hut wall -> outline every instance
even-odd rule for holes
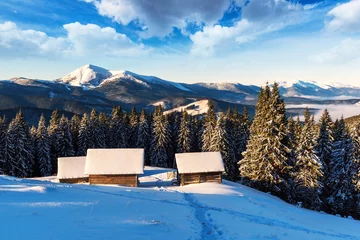
[[[63,179],[59,179],[59,182],[62,183],[72,183],[70,184],[77,183],[84,183],[89,181],[89,178],[88,177],[84,177],[82,178],[73,178]]]
[[[208,172],[204,173],[189,173],[181,174],[181,183],[182,187],[183,185],[199,183],[208,182],[215,182],[222,183],[222,181],[221,172]]]
[[[89,183],[92,184],[111,184],[127,186],[132,187],[137,187],[138,185],[138,175],[136,174],[128,174],[126,175],[89,175]]]

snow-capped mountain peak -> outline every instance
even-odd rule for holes
[[[109,70],[96,66],[89,64],[88,64],[77,69],[62,78],[58,79],[59,82],[65,83],[74,86],[80,86],[95,87],[101,84],[102,81],[112,76],[112,74]]]

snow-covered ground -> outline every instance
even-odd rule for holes
[[[180,187],[171,185],[171,180],[167,180],[167,172],[172,170],[153,168],[145,168],[145,174],[140,178],[141,188],[132,188],[112,186],[90,186],[86,184],[63,184],[57,183],[54,177],[38,179],[19,179],[0,175],[0,240],[25,239],[141,239],[289,239],[293,240],[314,239],[360,239],[360,221],[342,218],[299,208],[288,204],[274,197],[235,183],[224,181],[224,184],[208,183]]]

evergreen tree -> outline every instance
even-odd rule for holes
[[[38,167],[39,171],[39,174],[41,177],[46,176],[50,176],[52,172],[51,158],[50,149],[50,140],[46,127],[45,119],[43,115],[44,114],[42,114],[39,121],[38,127],[36,133],[36,137],[35,154],[37,158]]]
[[[253,124],[250,130],[251,136],[245,153],[244,154],[244,159],[240,161],[240,172],[246,183],[247,182],[252,186],[264,191],[269,191],[283,198],[287,198],[288,190],[288,180],[290,176],[290,166],[288,161],[290,156],[289,142],[287,138],[286,128],[287,124],[284,101],[280,97],[276,82],[271,93],[269,85],[266,86],[264,91],[260,91]]]
[[[239,177],[239,172],[234,150],[234,142],[231,123],[231,114],[229,110],[225,117],[222,113],[217,121],[217,124],[212,138],[211,145],[209,151],[220,151],[224,162],[225,170],[225,178],[226,178],[232,181],[236,181]]]
[[[322,203],[319,196],[321,192],[323,185],[320,180],[323,175],[321,162],[319,160],[316,154],[315,147],[316,143],[311,119],[308,107],[305,112],[305,117],[304,124],[300,138],[298,144],[296,151],[296,163],[294,168],[295,172],[294,178],[295,186],[295,195],[294,199],[298,202],[301,202],[304,207],[312,209],[319,210]]]
[[[191,149],[192,145],[190,122],[190,117],[186,111],[182,111],[180,128],[178,138],[178,142],[177,146],[178,146],[177,152],[180,153],[184,153],[189,152],[193,149]]]
[[[128,148],[129,146],[130,148],[131,137],[131,133],[130,120],[128,112],[123,115],[123,132],[124,130],[123,139],[124,147]]]
[[[98,143],[97,148],[106,148],[107,146],[107,137],[109,134],[109,120],[108,116],[104,113],[100,113],[99,116],[99,127],[97,131],[98,133]]]
[[[124,137],[125,133],[125,127],[123,121],[123,113],[121,107],[117,106],[119,107],[114,107],[113,111],[112,112],[112,117],[110,121],[109,137],[110,141],[109,143],[109,147],[114,148],[124,148],[125,146],[125,141]]]
[[[296,143],[298,143],[300,139],[302,131],[302,127],[299,116],[298,115],[295,123],[295,127],[294,130]]]
[[[319,130],[317,134],[317,139],[316,152],[319,159],[323,167],[323,177],[322,181],[324,182],[324,186],[322,199],[328,198],[329,196],[329,192],[332,189],[328,189],[328,177],[329,173],[328,166],[330,162],[331,158],[333,143],[333,139],[332,122],[331,117],[326,108],[323,112],[318,124],[318,128]],[[326,203],[326,201],[322,202]]]
[[[80,127],[81,120],[79,116],[80,115],[74,114],[70,121],[69,126],[72,137],[74,150],[76,153],[78,150],[78,138]]]
[[[353,181],[355,167],[356,162],[354,156],[354,146],[353,142],[348,133],[345,126],[344,119],[342,118],[338,123],[336,131],[338,135],[338,139],[333,145],[333,150],[331,156],[331,161],[329,165],[329,173],[328,182],[330,194],[329,193],[328,201],[330,209],[333,214],[338,214],[345,216],[353,215],[356,208],[356,198],[355,194],[356,188]]]
[[[296,132],[295,127],[296,129],[296,124],[294,120],[292,115],[291,114],[288,120],[287,129],[289,143],[289,147],[291,151],[289,162],[290,165],[293,166],[295,165],[295,150],[297,146],[297,139]]]
[[[33,169],[34,161],[32,153],[33,153],[33,148],[29,128],[25,121],[21,109],[16,116],[11,122],[7,133],[6,146],[6,156],[7,174],[18,177],[31,177],[33,173],[32,171]]]
[[[153,118],[154,118],[153,123],[152,129],[153,137],[151,146],[151,162],[152,166],[163,167],[168,167],[168,163],[167,162],[168,158],[167,153],[167,148],[169,144],[170,140],[168,136],[168,131],[169,125],[166,118],[163,114],[162,107],[158,106],[155,111]]]
[[[67,157],[74,156],[75,154],[72,143],[72,138],[69,126],[69,124],[68,120],[63,114],[59,122],[58,133],[57,144],[59,157]]]
[[[138,130],[138,124],[139,120],[138,118],[138,114],[135,107],[133,107],[131,112],[129,116],[129,147],[132,148],[136,147]]]
[[[32,172],[32,176],[39,176],[38,160],[37,157],[35,147],[36,149],[36,136],[37,128],[33,125],[30,129],[30,133],[31,149],[29,149],[31,152],[32,157],[33,155],[33,161]]]
[[[352,175],[353,181],[352,179],[355,188],[354,197],[357,203],[357,205],[354,209],[354,215],[353,213],[354,218],[359,219],[360,217],[360,121],[357,121],[351,129],[350,136],[351,134],[352,141],[354,146],[353,151],[354,158],[353,159],[353,177]]]
[[[48,133],[50,140],[50,150],[51,154],[52,174],[57,173],[57,159],[59,155],[59,152],[57,144],[56,146],[58,139],[57,140],[58,136],[57,134],[58,132],[59,118],[59,113],[57,109],[53,111],[52,114],[48,128]]]
[[[6,135],[7,129],[6,118],[4,117],[0,117],[0,174],[5,174],[6,171],[7,173],[6,166]]]
[[[145,110],[142,110],[141,114],[140,115],[138,129],[137,138],[137,142],[136,147],[139,148],[143,148],[145,152],[145,165],[150,165],[150,148],[149,150],[150,144],[150,128]]]
[[[202,131],[201,133],[202,125],[202,120],[198,117],[200,116],[194,116],[193,119],[193,124],[191,125],[192,141],[192,151],[195,152],[201,152],[202,147],[201,146],[201,139]]]
[[[203,121],[202,143],[202,150],[203,152],[207,152],[210,151],[211,144],[211,140],[215,131],[215,129],[217,121],[216,113],[215,112],[213,103],[210,100],[208,103],[208,110],[206,116]]]
[[[104,132],[101,131],[104,130],[100,128],[99,118],[96,110],[94,109],[93,109],[90,114],[90,116],[88,128],[88,135],[87,133],[88,141],[88,148],[103,148],[105,145],[105,139]]]
[[[89,139],[88,135],[88,131],[89,121],[88,117],[86,113],[84,113],[82,118],[81,121],[79,130],[78,141],[78,145],[77,143],[78,149],[76,155],[79,156],[86,156],[87,154],[87,150],[89,147],[88,139]]]

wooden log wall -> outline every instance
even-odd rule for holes
[[[59,179],[59,182],[62,183],[68,183],[72,184],[77,183],[85,183],[89,181],[89,178],[87,177],[83,177],[85,178],[75,178],[63,179]]]
[[[127,175],[89,175],[89,183],[92,184],[110,184],[126,186],[133,187],[138,187],[138,176],[135,174],[131,174]]]
[[[189,184],[201,183],[206,182],[215,182],[222,183],[222,181],[221,172],[210,172],[206,173],[192,173],[180,174],[181,182],[181,186]]]

